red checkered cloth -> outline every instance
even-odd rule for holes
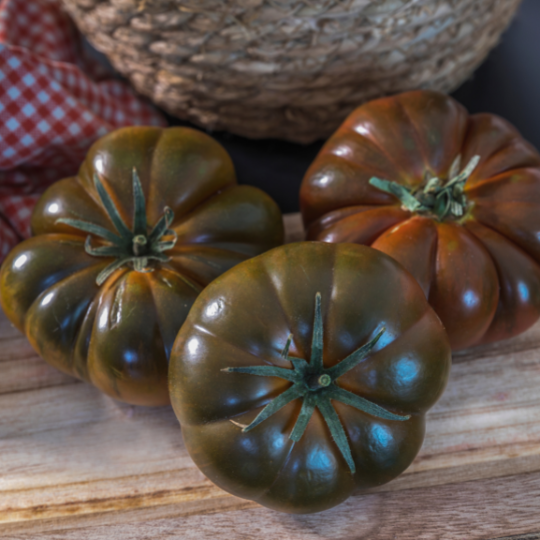
[[[131,87],[93,56],[67,15],[61,8],[60,0],[0,0],[0,262],[17,242],[30,235],[30,218],[32,209],[42,191],[53,182],[76,172],[90,145],[97,139],[113,129],[128,125],[166,125],[165,119],[151,104],[135,94]]]

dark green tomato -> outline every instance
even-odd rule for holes
[[[193,460],[208,478],[230,493],[287,513],[310,513],[328,509],[347,499],[356,489],[377,486],[393,479],[406,469],[418,453],[424,437],[426,411],[438,400],[448,380],[451,355],[446,333],[415,280],[391,258],[370,248],[355,245],[308,242],[285,245],[241,264],[212,282],[198,297],[175,342],[171,356],[169,378],[171,401],[182,427],[185,444]],[[341,374],[336,372],[349,362]]]
[[[351,242],[368,245],[395,258],[417,279],[446,328],[454,350],[514,337],[531,326],[540,318],[540,155],[507,121],[490,114],[469,115],[465,109],[449,96],[431,91],[414,91],[373,101],[357,108],[327,142],[306,174],[301,187],[300,202],[308,239],[329,242]]]
[[[93,145],[77,176],[59,181],[48,189],[38,203],[31,218],[34,237],[17,245],[3,264],[0,276],[0,296],[3,309],[14,325],[26,334],[33,347],[45,360],[62,371],[90,382],[114,398],[140,405],[160,405],[169,403],[167,382],[168,360],[174,339],[195,299],[209,282],[238,263],[278,245],[283,242],[283,225],[278,207],[265,193],[253,187],[237,185],[232,162],[223,148],[206,134],[187,128],[132,127],[119,130],[104,137]]]

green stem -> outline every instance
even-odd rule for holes
[[[113,201],[96,174],[94,176],[94,183],[101,201],[108,215],[121,237],[131,237],[131,232],[122,219]],[[136,192],[134,189],[134,197]],[[133,180],[135,184],[135,177]]]
[[[316,401],[311,393],[307,393],[304,397],[301,410],[299,416],[289,437],[292,441],[299,442],[304,433],[315,409],[316,405]]]
[[[348,391],[340,387],[334,386],[329,390],[328,394],[330,398],[355,408],[368,414],[387,420],[404,421],[409,419],[410,415],[403,416],[394,414],[362,397]]]
[[[319,376],[317,382],[319,387],[322,388],[327,387],[333,382],[331,376],[325,373],[325,374]]]
[[[135,238],[140,237],[145,237],[148,228],[144,195],[139,176],[134,166],[132,174],[134,204],[133,227],[133,234],[136,235]]]
[[[314,370],[318,370],[322,369],[323,361],[323,324],[321,312],[321,294],[317,291],[315,299],[315,311],[314,318],[312,339],[311,358],[310,363]]]
[[[356,468],[348,439],[342,424],[334,408],[329,400],[321,400],[317,405],[329,429],[333,439],[337,445],[349,467],[352,474],[356,473]]]
[[[293,441],[298,442],[303,435],[316,407],[320,411],[339,450],[353,473],[355,472],[355,466],[347,436],[339,418],[332,404],[332,400],[338,401],[372,416],[393,421],[406,421],[411,417],[397,415],[366,399],[342,388],[337,383],[337,379],[355,367],[370,354],[385,331],[384,327],[368,342],[331,368],[325,369],[323,363],[323,330],[321,300],[321,296],[318,292],[315,297],[315,304],[311,355],[309,363],[303,359],[288,356],[293,336],[289,335],[280,357],[291,361],[293,369],[267,365],[263,366],[229,367],[221,370],[230,373],[239,373],[252,375],[283,378],[293,384],[288,389],[268,403],[251,424],[243,428],[244,433],[249,431],[263,422],[295,399],[302,398],[303,402],[299,416],[289,437]]]
[[[147,239],[144,235],[140,234],[135,236],[134,236],[132,241],[133,245],[133,251],[134,255],[138,257],[143,256],[145,251],[146,251]]]
[[[253,422],[243,429],[243,432],[248,432],[278,411],[292,401],[303,395],[303,390],[296,385],[294,385],[281,394],[269,403],[259,414],[253,421]]]
[[[161,262],[166,262],[170,259],[164,252],[173,248],[177,241],[177,233],[169,228],[174,218],[172,210],[166,206],[163,215],[149,234],[148,229],[145,198],[138,173],[134,167],[132,175],[133,197],[134,201],[133,230],[131,231],[123,220],[112,199],[97,175],[93,175],[96,190],[105,209],[118,234],[94,223],[67,218],[59,218],[56,223],[63,223],[82,231],[89,233],[85,243],[85,249],[88,254],[97,257],[111,257],[116,259],[104,269],[96,278],[96,283],[100,285],[117,270],[125,265],[129,265],[137,272],[148,272],[154,269],[149,266],[150,261]],[[91,244],[92,236],[97,236],[110,243],[110,245],[94,247]],[[165,237],[173,237],[165,241]]]
[[[449,172],[449,177],[446,183],[436,177],[425,179],[425,184],[422,188],[413,190],[397,182],[385,180],[373,177],[368,182],[378,189],[393,195],[401,201],[403,207],[412,212],[420,214],[429,214],[441,222],[447,218],[456,219],[460,218],[467,212],[468,202],[464,189],[467,181],[480,162],[480,156],[474,156],[460,174],[461,155],[454,160]]]
[[[383,327],[372,340],[352,353],[338,364],[327,370],[328,374],[335,380],[340,377],[360,363],[363,359],[367,357],[368,355],[378,342],[384,333],[386,329]]]
[[[294,382],[298,382],[300,379],[298,373],[292,370],[275,366],[249,366],[251,367],[240,368],[225,368],[220,371],[233,372],[253,375],[282,378]]]

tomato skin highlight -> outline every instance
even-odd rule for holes
[[[0,302],[7,316],[18,329],[25,332],[33,347],[45,360],[66,373],[92,383],[108,395],[131,404],[155,406],[170,403],[167,381],[168,360],[175,337],[197,295],[216,277],[240,262],[281,244],[284,234],[281,213],[273,200],[258,188],[238,185],[231,160],[223,148],[206,134],[189,128],[128,127],[110,133],[92,146],[76,177],[63,179],[49,187],[35,207],[31,223],[34,236],[15,247],[3,263],[0,275]],[[139,272],[134,263],[127,263],[107,274],[101,286],[95,282],[116,258],[112,255],[93,256],[84,242],[90,237],[90,250],[111,249],[109,240],[74,226],[75,222],[87,222],[119,238],[122,234],[106,206],[98,185],[103,188],[128,232],[143,227],[142,247],[151,240],[151,232],[160,219],[172,219],[151,246],[162,240],[163,260],[144,260]],[[121,245],[120,249],[138,257],[134,240]],[[143,195],[136,213],[136,175]]]
[[[537,293],[540,268],[540,155],[508,122],[492,114],[468,115],[467,111],[449,96],[431,91],[414,91],[369,102],[355,110],[324,146],[304,177],[300,194],[301,209],[308,239],[329,242],[349,241],[371,246],[393,257],[415,276],[448,331],[453,351],[510,338],[528,329],[540,316],[540,298]],[[447,183],[456,160],[460,171],[476,157],[481,158],[463,184],[463,200],[455,194],[464,214],[440,214],[405,207],[401,199],[369,182],[375,177],[401,186],[418,199],[425,194],[430,179],[437,178]],[[389,227],[388,217],[393,211],[397,221]],[[355,217],[354,209],[361,209],[362,217]]]
[[[540,316],[540,266],[525,252],[502,235],[474,221],[466,223],[466,228],[479,239],[488,251],[494,263],[497,272],[499,285],[499,301],[496,312],[489,329],[482,338],[482,343],[488,343],[497,339],[491,336],[510,337],[523,332],[535,323]]]
[[[416,281],[391,258],[374,249],[352,244],[305,242],[282,246],[238,265],[215,280],[199,295],[175,342],[170,360],[169,381],[172,405],[181,424],[186,447],[200,470],[220,487],[233,494],[286,513],[310,513],[324,511],[346,500],[355,490],[380,485],[396,477],[408,467],[421,447],[425,430],[425,414],[442,395],[449,376],[451,349],[444,329]],[[269,403],[291,388],[291,382],[277,377],[230,372],[230,368],[249,366],[275,366],[291,370],[291,362],[280,355],[289,335],[293,335],[288,357],[309,359],[312,352],[314,304],[316,293],[321,295],[323,331],[323,362],[325,370],[336,366],[385,327],[384,333],[368,356],[338,379],[335,385],[398,415],[407,415],[407,421],[386,420],[334,400],[333,405],[344,428],[357,470],[352,473],[332,436],[321,411],[316,407],[299,442],[289,439],[302,407],[302,398],[295,399],[251,430],[243,431]]]

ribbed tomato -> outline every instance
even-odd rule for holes
[[[391,258],[375,250],[357,245],[304,242],[284,246],[242,263],[215,280],[198,297],[174,344],[170,365],[171,401],[181,424],[184,441],[193,460],[210,480],[231,493],[283,512],[302,513],[323,511],[347,499],[356,490],[386,483],[406,469],[417,454],[424,438],[425,414],[442,393],[447,381],[450,365],[450,347],[444,329],[414,279]]]
[[[369,245],[390,255],[401,263],[418,281],[448,331],[452,348],[459,349],[512,337],[529,328],[540,317],[540,156],[507,121],[490,114],[468,115],[467,111],[449,96],[429,91],[415,91],[371,102],[357,109],[327,142],[305,176],[301,189],[301,207],[308,239],[330,242],[352,242]]]
[[[204,287],[216,277],[238,263],[283,243],[282,215],[272,199],[254,187],[237,185],[232,162],[223,148],[205,133],[185,128],[132,127],[119,130],[104,137],[93,145],[77,176],[57,182],[47,190],[36,206],[32,219],[33,237],[16,246],[3,264],[0,277],[0,296],[3,309],[15,326],[25,333],[35,350],[48,362],[62,371],[90,382],[111,396],[134,404],[157,405],[169,403],[167,383],[168,359],[173,342],[193,302]]]

